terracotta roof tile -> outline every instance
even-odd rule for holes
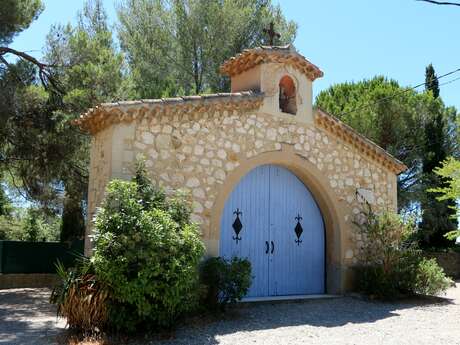
[[[225,75],[232,76],[237,75],[262,63],[268,63],[272,62],[288,64],[295,68],[308,77],[312,81],[323,76],[323,72],[316,66],[310,62],[303,56],[296,52],[295,48],[291,45],[285,46],[264,46],[256,48],[243,50],[243,52],[225,61],[220,68],[221,73]]]
[[[135,110],[143,108],[142,115],[149,111],[150,115],[163,112],[171,112],[186,113],[190,111],[205,111],[213,107],[217,109],[257,109],[262,103],[263,97],[263,93],[250,91],[244,91],[235,93],[220,93],[157,99],[146,99],[134,101],[122,101],[110,103],[103,103],[95,107],[90,109],[78,119],[73,122],[84,130],[94,134],[114,123],[127,122],[134,120],[138,114]]]

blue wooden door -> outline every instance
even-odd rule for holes
[[[247,297],[256,297],[282,295],[313,294],[324,293],[324,227],[322,217],[318,207],[310,192],[296,176],[287,169],[272,165],[265,165],[256,168],[244,176],[232,192],[225,205],[221,221],[220,255],[227,258],[235,256],[249,259],[252,265],[253,283]]]
[[[325,257],[324,253],[325,249],[324,228],[322,216],[318,207],[311,193],[299,179],[291,172],[284,168],[276,166],[270,166],[270,239],[274,244],[274,249],[269,260],[269,292],[270,296],[286,295],[323,294],[325,279],[324,273]]]
[[[221,221],[220,250],[220,256],[227,258],[235,256],[249,259],[251,263],[253,279],[253,283],[247,296],[251,297],[268,296],[269,291],[268,282],[268,263],[269,257],[266,252],[269,239],[269,170],[264,166],[260,166],[249,172],[239,183],[232,192],[225,205]],[[237,236],[234,227],[238,229],[238,219],[242,225]]]

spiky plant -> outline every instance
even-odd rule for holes
[[[60,284],[55,287],[51,295],[50,302],[57,305],[57,312],[58,316],[66,318],[69,328],[77,330],[86,333],[93,333],[101,330],[105,328],[107,324],[108,314],[108,302],[109,296],[108,289],[99,282],[92,271],[92,266],[88,259],[82,257],[78,265],[74,268],[67,270],[61,262],[56,263],[57,274],[60,278]]]

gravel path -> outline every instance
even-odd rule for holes
[[[55,308],[47,302],[51,293],[49,289],[36,289],[14,289],[0,290],[0,344],[35,345],[48,344],[52,344],[56,334],[60,333],[65,326],[64,320],[57,320]]]
[[[450,289],[444,299],[416,300],[394,303],[369,302],[350,297],[327,300],[314,300],[299,302],[250,305],[238,311],[238,315],[228,320],[216,322],[206,325],[198,325],[179,328],[175,339],[158,343],[154,341],[150,344],[173,345],[191,344],[252,345],[260,344],[269,345],[295,345],[300,344],[317,345],[350,345],[354,344],[373,345],[393,344],[400,345],[428,345],[436,344],[449,345],[460,344],[460,284],[457,282],[457,288]]]
[[[320,345],[349,345],[353,344],[374,345],[392,344],[403,345],[428,345],[436,344],[449,345],[460,344],[460,281],[455,288],[451,288],[443,299],[417,299],[394,303],[367,302],[358,298],[347,297],[343,298],[292,302],[241,305],[235,310],[227,314],[224,320],[214,321],[194,320],[191,325],[179,327],[173,339],[147,342],[148,344],[169,345],[210,345],[215,344],[230,345],[292,345],[297,344]],[[54,308],[48,304],[49,289],[12,289],[0,291],[0,344],[55,344],[65,325],[64,321],[56,319]]]

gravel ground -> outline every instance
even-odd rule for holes
[[[373,345],[380,344],[414,345],[434,344],[447,345],[460,344],[460,282],[457,282],[456,287],[449,290],[444,298],[416,299],[395,303],[368,302],[358,298],[346,297],[342,298],[306,301],[239,305],[237,309],[227,313],[224,320],[194,320],[188,325],[179,326],[173,339],[145,342],[141,344],[176,345],[209,345],[213,344],[252,345],[256,344],[273,345],[314,344],[349,345],[354,344]],[[12,289],[0,291],[0,344],[54,344],[65,327],[65,322],[56,319],[54,308],[48,304],[49,289]]]
[[[50,289],[8,289],[6,290],[0,290],[0,344],[34,345],[49,344],[53,343],[53,338],[65,328],[65,321],[57,319],[55,309],[48,301],[50,294]]]
[[[350,297],[287,303],[277,303],[249,305],[238,311],[238,315],[226,320],[204,325],[197,324],[193,327],[182,327],[177,330],[175,339],[158,343],[162,345],[196,344],[247,345],[251,344],[278,345],[317,344],[326,345],[350,345],[354,344],[373,345],[393,344],[400,345],[430,345],[434,344],[447,345],[460,344],[460,283],[456,283],[456,288],[450,289],[444,299],[412,300],[395,303],[368,302],[357,298]]]

